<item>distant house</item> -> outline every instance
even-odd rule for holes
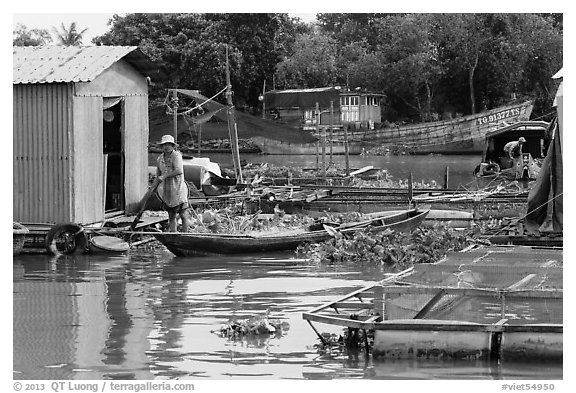
[[[284,123],[307,130],[313,130],[316,126],[316,109],[317,105],[320,112],[320,127],[327,127],[331,125],[331,119],[334,128],[341,128],[345,125],[355,129],[364,128],[371,128],[376,123],[381,123],[381,104],[382,94],[363,91],[352,91],[331,87],[322,88],[277,90],[266,92],[264,96],[264,103],[266,116]]]
[[[42,222],[49,223],[72,222],[83,224],[102,221],[106,211],[133,211],[147,188],[148,142],[148,77],[155,78],[162,76],[160,69],[135,46],[102,46],[86,47],[42,46],[42,47],[13,47],[13,220],[21,222]]]

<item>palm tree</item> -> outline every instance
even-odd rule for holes
[[[89,29],[87,28],[79,32],[77,31],[76,22],[72,22],[67,30],[63,22],[61,25],[61,31],[60,31],[54,27],[53,29],[57,39],[61,45],[68,46],[78,46],[82,45],[83,34]]]

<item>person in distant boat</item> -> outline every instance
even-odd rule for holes
[[[177,232],[177,215],[178,213],[182,221],[182,232],[188,232],[189,224],[189,212],[190,208],[188,200],[188,188],[184,178],[184,167],[181,153],[176,149],[177,145],[172,135],[164,135],[159,144],[162,146],[163,152],[157,159],[157,178],[160,183],[157,190],[158,195],[162,201],[163,207],[168,213],[169,217],[169,232]]]
[[[512,159],[519,157],[522,155],[522,146],[526,141],[527,140],[523,137],[519,137],[518,141],[512,141],[507,143],[504,147],[504,152],[508,154],[511,160]]]
[[[504,150],[508,155],[511,159],[513,159],[521,156],[522,154],[522,147],[526,140],[524,137],[520,137],[517,141],[513,141],[509,142],[504,146]]]

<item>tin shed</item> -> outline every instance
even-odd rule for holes
[[[42,46],[42,47],[13,47],[13,220],[20,222],[38,222],[51,223],[70,222],[85,224],[104,220],[105,212],[118,211],[133,212],[147,187],[148,99],[147,76],[156,77],[161,71],[135,46],[100,46],[84,47]]]

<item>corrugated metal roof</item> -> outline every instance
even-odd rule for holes
[[[41,46],[37,47],[13,47],[13,84],[54,83],[89,82],[93,80],[116,62],[123,58],[143,74],[147,76],[157,76],[162,74],[158,67],[135,46]]]
[[[323,87],[321,88],[313,88],[297,89],[277,90],[273,90],[266,93],[281,94],[304,93],[311,93],[324,92],[333,90],[337,89],[333,87]]]

